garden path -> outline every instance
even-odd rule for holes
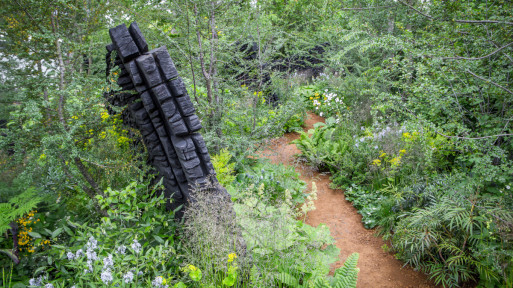
[[[297,159],[294,155],[301,152],[290,142],[299,138],[299,133],[287,133],[283,137],[272,140],[268,149],[263,152],[262,156],[268,158],[274,163],[281,163],[294,166],[296,171],[301,174],[301,179],[307,183],[310,190],[312,181],[316,183],[319,198],[315,202],[316,210],[307,213],[306,223],[313,226],[325,223],[330,229],[332,235],[335,239],[337,247],[341,250],[339,261],[332,265],[332,272],[343,264],[347,257],[354,252],[360,253],[358,265],[360,269],[357,287],[362,288],[419,288],[436,287],[423,273],[415,271],[409,267],[403,267],[403,263],[395,258],[392,253],[384,252],[382,246],[386,243],[379,237],[375,236],[375,230],[366,230],[361,221],[361,217],[351,203],[345,200],[343,191],[330,188],[329,173],[320,173]],[[309,112],[305,125],[305,131],[313,128],[313,123],[324,122],[324,118]]]

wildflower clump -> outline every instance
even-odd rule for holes
[[[18,243],[19,251],[25,251],[29,253],[35,253],[35,246],[34,239],[29,234],[34,231],[32,225],[40,221],[40,219],[35,217],[37,210],[32,210],[24,216],[17,220],[18,225],[20,229],[17,236],[18,238]],[[50,246],[50,240],[44,239],[39,242],[39,244],[43,249]]]
[[[307,97],[307,102],[311,109],[322,117],[336,116],[341,116],[341,113],[345,113],[348,108],[344,103],[344,96],[332,91],[328,89],[324,89],[323,91],[318,91],[313,94],[306,95]]]

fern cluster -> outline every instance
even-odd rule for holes
[[[287,273],[280,273],[277,280],[288,287],[301,288],[354,288],[356,287],[359,268],[356,267],[358,262],[359,254],[357,253],[352,253],[347,259],[342,267],[336,269],[333,277],[312,277],[310,280],[303,284],[300,284],[300,280]]]
[[[26,214],[35,208],[43,199],[37,195],[35,190],[36,189],[32,188],[27,190],[22,193],[11,198],[5,203],[0,203],[0,235],[5,235],[6,231],[10,230],[11,228],[10,224],[17,219]],[[15,262],[19,261],[11,249],[0,249],[0,252],[7,255],[9,257]]]
[[[494,234],[496,233],[512,231],[502,225],[513,221],[513,213],[490,201],[456,199],[448,197],[442,197],[432,205],[405,213],[397,224],[393,238],[393,243],[398,251],[398,255],[409,264],[430,274],[437,284],[441,284],[445,287],[457,287],[461,282],[475,280],[476,271],[480,274],[480,278],[492,282],[499,281],[504,268],[511,265],[505,254],[502,259],[498,257],[495,263],[488,263],[485,259],[486,255],[478,251],[492,246],[494,242],[507,249],[508,244],[499,240]]]

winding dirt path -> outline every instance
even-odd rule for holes
[[[306,165],[298,162],[294,155],[301,152],[290,142],[300,137],[298,133],[289,133],[280,138],[272,140],[268,149],[263,152],[262,156],[268,158],[274,163],[281,163],[294,166],[296,171],[301,174],[301,179],[307,183],[310,190],[312,181],[316,183],[318,194],[318,199],[315,203],[316,209],[308,213],[306,223],[316,226],[323,222],[329,227],[332,235],[335,239],[337,247],[341,249],[340,260],[332,266],[332,271],[341,266],[348,256],[357,251],[360,255],[358,263],[360,270],[357,287],[362,288],[375,287],[398,288],[436,287],[423,273],[414,271],[409,267],[403,267],[403,263],[395,258],[392,253],[385,253],[381,247],[386,243],[380,238],[374,235],[376,231],[365,229],[361,221],[361,217],[351,203],[346,201],[342,191],[329,188],[329,174],[317,172]],[[309,113],[305,125],[305,131],[312,128],[315,123],[325,121],[322,117]]]

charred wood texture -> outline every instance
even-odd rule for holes
[[[165,196],[173,200],[168,203],[168,209],[175,209],[194,200],[194,192],[208,189],[230,200],[229,195],[224,188],[219,185],[208,151],[202,136],[198,132],[202,127],[184,84],[165,46],[149,51],[145,39],[135,21],[128,28],[123,24],[108,30],[113,44],[107,45],[107,54],[108,70],[112,51],[116,51],[115,65],[119,66],[121,72],[118,76],[117,83],[122,89],[116,93],[110,93],[107,97],[110,104],[116,106],[127,106],[123,111],[123,122],[139,130],[149,154],[149,161],[158,173],[159,179],[163,178]]]

